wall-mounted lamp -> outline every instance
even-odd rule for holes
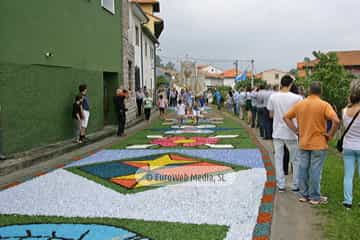
[[[50,52],[46,52],[45,55],[47,57],[52,57],[53,55],[54,54]]]

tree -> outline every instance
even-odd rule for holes
[[[312,81],[319,81],[322,83],[323,91],[322,98],[335,106],[338,112],[347,105],[347,98],[349,91],[351,81],[355,78],[353,74],[346,70],[338,61],[336,53],[323,53],[314,51],[313,54],[316,59],[317,59],[317,63],[314,67],[311,74],[307,73],[308,77],[297,80],[298,84],[304,86],[307,90]]]
[[[162,76],[158,76],[157,79],[157,87],[163,86],[164,87],[168,87],[170,83],[170,82],[165,76],[161,75]]]
[[[165,65],[166,70],[167,69],[172,70],[177,70],[175,68],[175,64],[170,61]]]
[[[245,79],[247,80],[237,82],[235,86],[235,87],[238,91],[240,88],[244,88],[245,89],[249,87],[251,87],[251,82],[252,82],[250,78]],[[264,85],[268,85],[267,84],[264,80],[256,78],[254,80],[254,86]]]
[[[162,63],[162,58],[161,60],[160,56],[156,55],[156,67],[164,67],[164,65]]]

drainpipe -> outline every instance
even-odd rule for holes
[[[141,30],[141,35],[140,33],[141,38],[140,42],[141,41],[140,47],[141,45],[141,74],[142,88],[144,88],[144,65],[143,61],[144,63],[143,56],[143,35],[142,28],[140,28]],[[148,86],[146,86],[147,88],[148,90]]]

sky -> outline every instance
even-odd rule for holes
[[[296,67],[296,63],[307,57],[311,57],[314,50],[326,51],[337,50],[360,50],[360,0],[226,0],[160,0],[161,8],[160,16],[165,20],[165,28],[160,39],[160,50],[158,54],[163,57],[163,63],[171,60],[175,62],[184,59],[186,55],[190,58],[197,58],[196,63],[211,63],[224,69],[233,67],[233,60],[255,60],[255,72],[274,68],[287,71]],[[240,69],[249,69],[249,62],[240,62]]]

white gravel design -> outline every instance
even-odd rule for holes
[[[188,183],[173,185],[129,195],[123,195],[87,179],[61,169],[24,183],[18,186],[0,192],[0,214],[17,214],[74,217],[101,217],[124,218],[186,223],[226,225],[230,227],[226,239],[231,240],[250,240],[256,223],[259,208],[266,178],[265,169],[257,168],[228,174],[234,182],[230,184],[219,184],[207,185]]]
[[[239,135],[216,135],[218,136],[214,136],[213,138],[226,139],[230,139],[239,137]]]
[[[127,146],[126,149],[147,149],[153,146],[158,146],[155,144],[145,144],[141,145],[135,145]]]
[[[148,135],[147,138],[150,139],[156,139],[165,138],[161,135]]]
[[[230,144],[206,144],[206,146],[207,146],[214,149],[227,149],[231,148],[230,149],[234,148],[234,146]]]

